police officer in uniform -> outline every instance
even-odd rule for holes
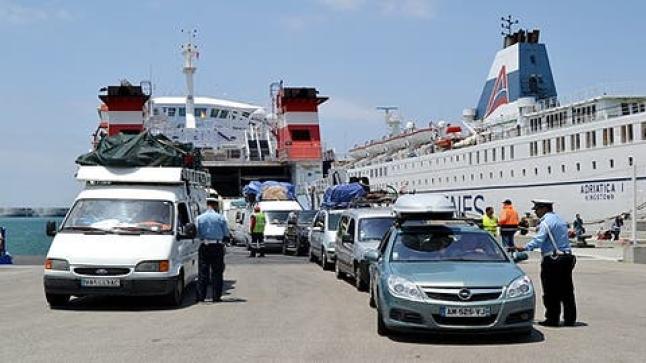
[[[541,266],[541,281],[543,289],[543,300],[545,307],[545,320],[539,323],[539,325],[557,327],[560,323],[561,303],[563,306],[564,326],[574,326],[576,322],[576,308],[572,272],[576,262],[576,258],[572,253],[569,240],[567,223],[559,216],[553,212],[553,202],[548,200],[533,200],[535,213],[540,219],[538,233],[524,248],[518,246],[517,250],[521,251],[539,248],[543,256]]]
[[[214,198],[207,198],[207,210],[197,218],[197,229],[201,244],[199,248],[199,270],[198,285],[196,299],[197,302],[202,302],[206,299],[207,285],[210,277],[212,281],[213,291],[213,302],[220,302],[223,289],[223,274],[225,267],[224,259],[225,251],[225,244],[229,239],[229,232],[227,223],[224,217],[217,212],[218,208],[218,201]]]
[[[251,217],[250,224],[250,231],[252,238],[252,245],[250,251],[250,257],[255,257],[257,252],[259,253],[259,257],[264,257],[264,231],[266,223],[266,219],[265,215],[263,211],[261,211],[260,206],[256,205],[254,208],[254,212]]]

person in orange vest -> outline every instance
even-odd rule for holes
[[[513,206],[511,200],[508,199],[503,202],[502,210],[498,219],[498,223],[500,227],[501,238],[504,245],[508,247],[514,247],[514,235],[518,229],[519,221],[519,217],[518,213]]]

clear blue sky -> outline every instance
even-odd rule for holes
[[[0,0],[0,206],[67,206],[80,188],[73,178],[75,157],[89,149],[90,135],[97,124],[97,89],[125,78],[135,82],[152,77],[157,95],[182,93],[184,89],[179,46],[183,39],[179,29],[197,27],[201,51],[196,83],[197,93],[268,105],[268,84],[281,79],[291,86],[314,86],[332,99],[322,106],[320,116],[326,145],[344,151],[355,143],[384,134],[383,118],[373,108],[379,105],[399,105],[404,116],[424,124],[431,120],[457,120],[463,108],[474,107],[494,55],[501,45],[499,17],[513,13],[525,28],[540,27],[542,40],[547,44],[558,92],[564,96],[603,83],[630,82],[638,86],[645,83],[644,60],[646,56],[643,25],[646,4],[636,1],[547,1],[535,2],[436,0],[257,0],[167,1],[161,0],[61,1]]]

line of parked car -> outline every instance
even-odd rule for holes
[[[515,263],[528,257],[523,253],[509,253],[489,234],[470,221],[455,218],[456,213],[453,205],[445,196],[427,195],[403,195],[390,207],[380,207],[310,211],[302,211],[289,220],[285,233],[283,252],[309,256],[310,261],[319,263],[324,270],[334,270],[337,278],[352,280],[359,291],[369,291],[369,305],[377,310],[377,332],[381,335],[388,335],[396,331],[412,331],[425,330],[449,332],[512,332],[527,334],[532,332],[535,302],[534,288],[530,279]]]

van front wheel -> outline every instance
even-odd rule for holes
[[[184,285],[184,281],[183,274],[180,274],[178,277],[175,285],[169,294],[165,296],[165,301],[167,305],[174,307],[179,307],[183,301]]]

